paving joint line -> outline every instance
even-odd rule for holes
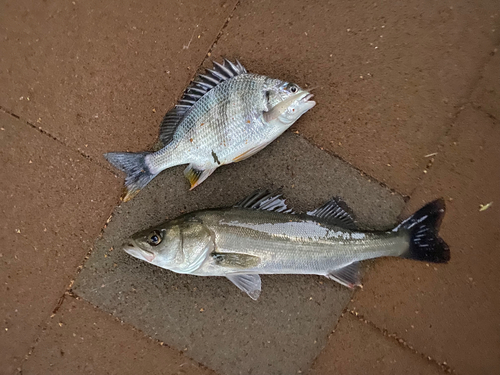
[[[79,296],[75,293],[71,291],[64,293],[68,298],[72,298],[76,300],[83,301],[111,318],[122,325],[127,325],[130,329],[153,341],[157,345],[161,346],[180,353],[182,357],[187,358],[192,361],[203,370],[207,370],[212,372],[215,374],[216,372],[212,369],[202,363],[197,361],[186,355],[183,351],[176,348],[170,346],[162,341],[148,335],[133,325],[120,319],[120,318],[100,308],[96,305]]]
[[[241,0],[238,0],[235,4],[229,15],[226,19],[224,23],[205,54],[197,65],[197,69],[194,69],[193,74],[190,79],[186,86],[186,87],[196,79],[199,71],[203,69],[203,64],[207,58],[211,56],[212,51],[218,41],[222,35],[233,15],[236,9],[239,5]],[[178,102],[183,94],[185,90],[185,88],[175,101]],[[157,141],[152,148],[158,147],[159,143]]]
[[[79,153],[80,155],[92,163],[107,171],[112,173],[115,177],[119,177],[111,168],[97,161],[89,155],[84,152],[78,148],[76,150],[71,147],[55,136],[46,130],[41,127],[34,124],[22,118],[18,115],[0,105],[0,111],[1,111],[13,117],[22,122],[24,122],[30,127],[60,144],[66,148],[70,149],[71,151]]]
[[[328,334],[326,340],[325,344],[318,353],[311,363],[306,373],[310,373],[311,371],[314,367],[318,360],[320,356],[328,345],[329,342],[331,338],[335,333],[338,325],[340,321],[345,315],[348,311],[348,306],[346,306],[342,311],[338,318],[333,327]]]
[[[475,102],[471,102],[467,104],[470,104],[472,108],[485,114],[491,119],[495,121],[495,122],[499,122],[500,120],[500,119],[496,118],[495,115],[494,115],[490,113],[478,104],[474,103]]]
[[[324,148],[319,146],[312,142],[306,137],[301,134],[297,131],[292,131],[292,133],[299,137],[303,139],[309,144],[317,149],[321,150],[321,151],[326,153],[331,156],[340,160],[345,163],[350,167],[358,172],[363,178],[368,178],[369,182],[374,182],[378,184],[383,188],[388,190],[394,195],[396,194],[402,197],[405,202],[406,202],[410,199],[410,195],[406,195],[393,188],[392,188],[385,183],[370,175],[369,173],[365,172],[351,163],[332,151],[324,149]]]
[[[222,35],[224,31],[227,27],[230,21],[233,16],[235,11],[240,4],[241,0],[238,0],[235,4],[230,14],[223,25],[212,44],[211,45],[204,58],[203,61],[208,57],[210,57],[213,49],[216,45]]]
[[[28,352],[24,357],[18,369],[18,374],[22,375],[22,368],[34,351],[40,340],[43,334],[47,328],[49,324],[51,319],[55,317],[67,297],[72,297],[78,299],[79,297],[72,291],[72,287],[76,279],[81,272],[85,263],[89,258],[91,254],[94,249],[94,246],[91,247],[83,259],[82,264],[76,267],[76,271],[74,275],[71,279],[64,291],[57,301],[55,306],[51,313],[50,317],[46,321],[41,324],[42,325],[40,333],[35,339],[34,343],[30,348]],[[108,218],[105,223],[96,239],[94,241],[94,245],[103,235],[105,230],[112,219],[114,211],[114,208],[113,211]]]
[[[380,332],[383,336],[393,340],[397,342],[401,346],[407,350],[410,350],[414,354],[418,355],[429,362],[436,366],[445,373],[449,373],[456,374],[456,371],[445,362],[440,362],[428,355],[419,351],[413,346],[400,337],[395,333],[390,333],[387,329],[381,328],[371,321],[366,319],[363,315],[352,309],[347,308],[346,311],[351,315],[363,323],[366,324]]]
[[[482,62],[481,67],[477,70],[478,74],[477,75],[471,82],[471,84],[463,97],[468,98],[464,104],[464,105],[471,101],[471,98],[480,81],[484,78],[483,74],[486,66],[490,61],[493,56],[498,52],[498,48],[500,47],[500,44],[496,44],[488,54],[480,59]]]
[[[446,130],[442,137],[438,141],[436,154],[438,154],[445,148],[444,140],[448,137],[452,130],[457,119],[461,112],[470,106],[473,109],[481,112],[485,114],[496,122],[500,121],[500,120],[473,101],[472,97],[480,81],[484,78],[483,73],[486,66],[490,60],[498,51],[500,44],[497,44],[490,52],[487,57],[484,57],[484,60],[477,77],[472,81],[470,86],[465,95],[465,99],[460,103],[455,106],[455,110],[453,114],[450,118],[450,120]],[[410,193],[410,197],[414,194],[417,189],[420,188],[427,179],[425,176]],[[434,162],[433,158],[427,165],[423,173],[427,176],[430,169]]]

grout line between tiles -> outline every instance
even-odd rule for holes
[[[25,123],[30,127],[42,134],[57,142],[63,146],[71,150],[71,151],[79,153],[83,157],[92,163],[107,171],[111,173],[116,177],[118,176],[111,168],[99,162],[86,153],[79,149],[74,149],[52,134],[41,127],[37,126],[26,120],[22,118],[18,115],[5,108],[2,106],[0,106],[0,111],[1,111]]]
[[[440,368],[443,372],[448,373],[456,374],[456,371],[452,368],[445,362],[440,362],[435,359],[431,356],[425,354],[417,350],[410,344],[396,334],[395,333],[391,333],[387,330],[379,327],[371,321],[366,319],[363,315],[354,310],[346,308],[346,312],[365,324],[367,324],[371,327],[379,332],[384,336],[390,339],[394,340],[401,346],[410,351],[414,354],[418,355]]]
[[[43,333],[46,329],[50,321],[58,312],[64,301],[68,296],[77,299],[81,298],[72,292],[72,287],[76,279],[82,270],[85,263],[89,258],[93,250],[93,245],[85,256],[81,264],[77,268],[73,278],[70,281],[64,292],[59,299],[56,304],[49,319],[43,325],[40,333],[21,362],[18,373],[22,375],[22,368],[34,351]],[[47,131],[33,124],[14,113],[1,106],[0,110],[13,117],[26,123],[27,125],[62,145],[70,149],[72,149],[62,141]],[[241,2],[238,0],[235,4],[230,14],[221,28],[198,67],[191,80],[196,77],[196,72],[201,68],[206,57],[210,55],[213,48],[223,33],[236,9]],[[76,151],[84,158],[117,176],[112,169],[96,161],[89,155],[78,149]],[[96,240],[103,236],[103,232],[113,217],[113,212],[107,220]],[[146,335],[148,337],[162,346],[167,346],[162,342]],[[133,326],[128,325],[134,330],[144,335],[144,333]],[[202,364],[195,361],[202,368],[212,370]],[[106,313],[122,323],[122,321],[108,313]],[[104,312],[103,310],[99,309],[100,311]],[[92,306],[97,307],[91,304]]]
[[[168,348],[168,349],[179,352],[182,356],[188,358],[195,363],[202,369],[210,371],[216,374],[214,370],[203,364],[189,357],[182,351],[170,346],[166,344],[162,341],[152,337],[148,335],[142,331],[131,324],[124,321],[110,313],[102,309],[71,291],[67,291],[65,294],[65,298],[72,298],[78,300],[83,301],[87,303],[100,312],[105,314],[114,320],[122,325],[126,325],[130,329],[136,332],[153,341],[157,345]]]
[[[213,42],[207,52],[203,60],[203,61],[208,57],[210,57],[213,49],[216,45],[222,35],[224,31],[227,27],[236,9],[240,4],[240,0],[238,0],[235,4],[233,8],[233,9],[223,25]]]
[[[319,146],[312,142],[307,138],[295,130],[293,133],[305,140],[309,144],[319,150],[326,153],[331,156],[335,158],[340,160],[351,168],[357,171],[362,177],[367,178],[369,182],[373,181],[383,188],[388,190],[394,195],[396,194],[402,197],[405,202],[409,200],[410,196],[404,194],[382,182],[376,178],[365,172],[351,163],[335,153],[333,151],[327,150]]]

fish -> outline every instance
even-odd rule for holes
[[[179,101],[165,116],[160,126],[159,138],[162,148],[155,152],[130,153],[126,152],[110,152],[103,155],[116,168],[126,173],[123,201],[129,201],[156,176],[164,170],[178,165],[189,164],[183,172],[190,184],[190,191],[205,180],[220,166],[244,160],[266,147],[299,119],[302,115],[315,106],[316,102],[312,100],[313,94],[295,84],[261,75],[249,73],[239,61],[234,62],[224,59],[222,64],[215,62],[213,69],[207,69],[206,74],[200,74],[187,88]]]
[[[289,208],[281,194],[264,191],[257,191],[230,208],[207,209],[185,214],[179,217],[133,235],[124,242],[123,250],[131,256],[154,265],[177,273],[201,276],[224,276],[255,301],[261,293],[261,274],[304,274],[324,276],[350,288],[361,286],[359,267],[361,261],[381,257],[399,257],[431,263],[447,263],[450,259],[450,249],[438,233],[445,211],[445,204],[442,198],[429,203],[391,230],[381,231],[360,231],[351,210],[340,198],[334,198],[314,210],[299,214]]]

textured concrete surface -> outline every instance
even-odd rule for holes
[[[425,155],[435,152],[440,140],[450,125],[456,106],[462,104],[472,89],[471,84],[477,79],[489,53],[500,40],[500,15],[497,1],[413,1],[396,4],[391,1],[322,1],[305,3],[299,0],[269,2],[262,1],[241,2],[213,51],[213,58],[221,55],[240,58],[249,70],[315,87],[317,105],[308,115],[310,120],[294,126],[303,135],[318,145],[333,152],[374,177],[405,194],[410,194],[427,163]]]
[[[68,149],[57,142],[10,115],[0,111],[0,160],[2,171],[0,182],[0,210],[2,218],[0,228],[0,313],[1,319],[0,342],[0,374],[8,374],[21,365],[21,361],[31,348],[50,314],[81,263],[85,255],[90,249],[116,202],[113,192],[120,187],[120,181],[107,171],[91,163],[78,153]],[[92,180],[87,179],[89,175],[94,176]]]
[[[187,358],[177,350],[171,349],[152,340],[129,325],[121,323],[116,319],[85,302],[67,296],[56,317],[52,318],[48,327],[41,337],[40,341],[29,360],[23,368],[23,375],[40,374],[65,375],[69,374],[134,375],[138,374],[171,375],[189,374],[196,375],[205,375],[214,374],[210,370],[202,368],[195,362]]]
[[[401,197],[380,186],[377,182],[370,182],[352,167],[311,145],[301,137],[288,133],[266,149],[248,160],[221,168],[193,192],[189,192],[180,168],[166,171],[134,199],[116,209],[112,220],[77,280],[73,289],[78,295],[149,334],[184,352],[189,356],[222,374],[290,374],[306,370],[325,344],[328,335],[351,296],[350,290],[324,278],[309,276],[263,276],[261,297],[256,303],[224,278],[207,278],[175,274],[130,257],[119,248],[130,234],[187,211],[210,207],[231,206],[257,188],[270,187],[283,187],[284,195],[290,198],[290,205],[301,210],[317,207],[330,197],[338,195],[351,204],[363,224],[372,227],[391,227],[404,204]]]
[[[491,57],[481,73],[481,78],[476,88],[473,93],[472,98],[474,104],[489,114],[493,116],[498,120],[500,120],[500,55],[498,47],[491,52]]]
[[[500,169],[498,165],[500,154],[498,143],[500,139],[500,124],[487,115],[468,106],[458,116],[451,131],[430,170],[428,178],[416,191],[410,200],[407,212],[412,211],[431,199],[443,195],[447,200],[447,211],[441,232],[451,249],[451,262],[446,265],[431,265],[394,260],[376,262],[372,272],[366,275],[364,291],[355,294],[351,307],[375,324],[403,338],[419,352],[426,353],[440,363],[445,362],[460,374],[489,373],[500,368],[500,319],[497,312],[500,308],[500,295],[494,291],[500,283],[500,240],[499,224],[500,220]],[[479,212],[480,205],[493,201],[493,205],[485,211]]]
[[[80,345],[75,352],[73,336],[58,336],[54,328],[72,327],[87,338],[85,325],[106,315],[82,305],[73,310],[68,299],[58,311],[58,303],[119,197],[122,180],[100,167],[104,150],[142,150],[155,142],[158,123],[202,63],[225,56],[240,59],[251,70],[315,87],[317,105],[292,129],[329,153],[339,155],[360,172],[316,149],[311,157],[309,145],[288,135],[263,154],[218,171],[196,191],[189,193],[180,167],[164,174],[130,203],[118,207],[105,237],[101,240],[76,289],[110,312],[143,329],[148,336],[164,336],[189,355],[222,370],[248,371],[249,363],[261,373],[277,372],[277,358],[289,369],[306,371],[315,354],[324,349],[314,362],[315,371],[371,373],[398,371],[392,360],[404,362],[415,373],[426,373],[429,365],[422,357],[457,374],[498,372],[500,353],[498,282],[499,162],[499,71],[500,14],[497,0],[430,2],[373,2],[323,1],[317,2],[211,1],[81,2],[31,2],[25,0],[0,4],[0,106],[15,117],[0,114],[0,160],[2,164],[0,250],[0,375],[55,367],[71,373],[91,362],[100,369],[127,371],[117,346],[107,347],[102,341],[108,333],[115,343],[130,338],[140,340],[136,351],[126,348],[128,362],[149,369],[165,366],[161,355],[173,358],[171,349],[157,350],[127,324],[117,329],[110,317],[102,318],[95,345]],[[390,226],[403,204],[399,196],[375,195],[384,190],[376,181],[367,182],[366,173],[411,198],[406,214],[439,195],[451,198],[442,233],[452,248],[452,262],[444,267],[386,259],[365,264],[364,289],[356,292],[348,308],[370,322],[366,328],[344,320],[326,342],[348,293],[328,280],[312,277],[264,277],[262,299],[255,304],[224,279],[207,280],[174,275],[142,264],[115,250],[106,252],[122,234],[196,208],[231,204],[257,187],[283,187],[292,204],[301,210],[316,206],[332,195],[343,195],[365,224]],[[350,342],[357,352],[351,361],[341,345]],[[182,366],[178,373],[201,373],[198,367]],[[382,332],[402,340],[399,346],[390,345]],[[493,205],[482,213],[477,209],[493,200]],[[244,356],[241,370],[233,354]],[[68,357],[56,358],[62,347]],[[210,355],[229,347],[225,355]]]
[[[351,375],[360,374],[398,375],[406,373],[416,375],[436,375],[445,373],[440,367],[421,356],[412,352],[394,339],[384,336],[381,331],[348,313],[341,318],[332,335],[327,346],[313,365],[309,375],[325,375],[334,374]]]
[[[186,1],[176,0],[139,2],[123,1],[112,3],[95,0],[82,2],[57,0],[49,2],[13,1],[4,2],[0,16],[0,37],[2,44],[0,51],[0,104],[9,111],[17,113],[72,147],[79,149],[105,164],[102,153],[113,150],[141,150],[154,143],[158,133],[158,125],[164,114],[180,96],[209,49],[234,6],[235,0]]]

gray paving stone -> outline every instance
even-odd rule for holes
[[[350,298],[351,291],[327,279],[314,276],[264,276],[261,298],[255,303],[224,278],[206,278],[176,274],[136,260],[119,249],[126,237],[133,232],[175,217],[184,212],[205,208],[231,205],[258,188],[282,188],[291,206],[301,211],[318,206],[332,196],[341,196],[358,215],[359,222],[368,227],[385,228],[393,225],[404,204],[403,199],[374,181],[370,181],[349,165],[311,145],[301,137],[288,133],[259,154],[243,162],[220,168],[203,184],[190,193],[182,172],[182,167],[171,169],[161,174],[133,200],[116,208],[112,219],[75,284],[74,290],[78,295],[171,346],[182,350],[190,357],[223,374],[289,374],[307,370],[326,343],[328,336]]]

